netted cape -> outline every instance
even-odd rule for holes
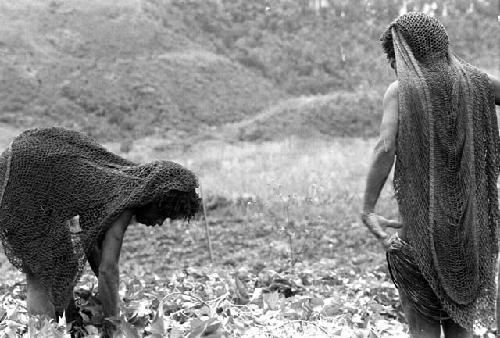
[[[86,256],[110,225],[124,210],[136,208],[160,200],[172,191],[182,191],[196,196],[197,179],[192,172],[173,162],[161,161],[140,165],[122,158],[108,151],[92,139],[80,133],[60,128],[28,130],[17,136],[0,158],[0,237],[7,256],[12,264],[23,272],[34,274],[42,280],[43,285],[53,292],[51,296],[57,311],[65,306],[86,262]],[[79,215],[80,229],[71,228],[69,220]],[[197,210],[194,204],[191,209],[187,206],[184,217],[190,217]]]
[[[410,13],[397,19],[388,29],[392,35],[397,67],[399,106],[399,124],[394,184],[401,217],[407,228],[407,240],[414,251],[414,258],[423,276],[436,294],[444,309],[454,321],[466,328],[471,329],[475,326],[486,326],[494,322],[495,298],[495,278],[497,251],[498,200],[497,191],[499,141],[493,89],[487,75],[467,64],[448,51],[448,38],[444,29],[437,20],[420,13]]]

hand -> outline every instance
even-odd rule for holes
[[[400,222],[393,220],[389,220],[383,217],[372,212],[368,213],[362,213],[361,217],[364,224],[370,231],[382,244],[386,250],[389,246],[389,243],[387,241],[390,236],[385,231],[382,227],[400,228],[403,226]]]
[[[386,219],[386,218],[380,215],[373,213],[378,219],[378,221],[381,226],[393,228],[398,229],[403,227],[403,224],[399,222],[400,221]]]

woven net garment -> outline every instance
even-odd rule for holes
[[[457,323],[467,329],[489,325],[494,322],[495,306],[495,278],[497,251],[497,227],[499,218],[497,188],[499,161],[499,140],[493,89],[487,75],[456,57],[448,49],[448,36],[443,26],[436,19],[421,13],[407,13],[393,22],[383,36],[391,35],[396,59],[399,97],[399,124],[394,183],[401,219],[408,229],[406,240],[411,248],[412,259],[434,292],[446,313]],[[417,295],[420,287],[418,281],[400,280],[395,282],[408,293],[415,303],[422,302],[422,298]],[[420,310],[425,313],[425,304],[420,304]]]
[[[153,202],[169,201],[169,207],[177,209],[175,214],[180,218],[190,218],[198,210],[199,200],[195,190],[198,181],[192,172],[173,162],[161,161],[139,165],[109,152],[92,139],[80,133],[60,128],[28,130],[16,137],[8,148],[0,157],[0,237],[7,256],[12,264],[21,271],[39,277],[46,288],[52,292],[51,297],[57,311],[61,311],[65,306],[86,262],[86,256],[116,218],[125,210],[137,208]],[[80,229],[72,229],[68,220],[79,217]],[[172,199],[176,192],[181,197]]]

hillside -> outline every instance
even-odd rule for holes
[[[365,93],[339,92],[326,95],[303,96],[284,100],[250,119],[227,125],[226,130],[231,139],[237,139],[241,141],[267,141],[285,138],[290,135],[294,135],[303,138],[342,137],[354,135],[364,137],[375,137],[378,129],[381,115],[381,98],[376,91]]]
[[[18,0],[0,0],[0,122],[14,130],[37,126],[60,125],[81,130],[104,141],[128,142],[157,135],[167,143],[190,143],[212,138],[250,141],[276,139],[289,135],[307,137],[374,136],[380,119],[381,98],[386,85],[395,79],[379,46],[378,36],[398,13],[402,5],[392,0],[369,1],[359,0],[332,2],[325,8],[313,9],[310,1],[275,0],[271,1],[221,0],[192,1],[176,0]],[[446,0],[431,9],[437,15],[446,14],[442,19],[448,30],[454,51],[477,66],[498,75],[500,54],[498,38],[499,30],[493,1],[477,2],[472,12],[466,0]],[[407,10],[430,9],[425,0],[418,0],[405,5]]]
[[[216,54],[209,49],[187,38],[179,28],[162,26],[142,8],[140,1],[120,1],[118,6],[111,1],[4,1],[0,2],[0,75],[0,122],[23,127],[51,125],[55,124],[82,130],[101,139],[135,138],[154,133],[163,133],[167,138],[193,134],[224,123],[238,121],[254,114],[285,95],[270,82],[224,56]]]

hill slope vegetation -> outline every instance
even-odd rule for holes
[[[397,0],[369,1],[365,0],[331,1],[330,6],[315,10],[309,1],[274,0],[270,1],[222,0],[193,1],[175,0],[89,0],[35,0],[0,0],[0,101],[0,123],[21,128],[37,126],[60,125],[84,131],[104,141],[142,138],[159,133],[165,140],[182,142],[218,137],[233,140],[266,140],[293,134],[303,137],[328,136],[373,136],[376,132],[380,117],[381,97],[386,86],[394,79],[379,45],[378,36],[403,7]],[[475,2],[472,8],[466,0],[446,0],[432,7],[423,0],[406,3],[406,10],[428,10],[441,17],[449,32],[451,44],[459,55],[476,65],[497,74],[500,55],[497,37],[499,33],[494,1]]]
[[[55,124],[82,130],[101,139],[111,139],[127,137],[138,137],[155,132],[169,132],[177,137],[229,122],[239,121],[285,96],[284,92],[275,87],[271,82],[222,55],[216,54],[171,28],[160,25],[133,2],[116,5],[111,2],[94,1],[86,2],[71,1],[67,2],[35,2],[34,6],[27,2],[2,2],[0,13],[0,50],[5,57],[0,58],[0,122],[26,127],[51,125]]]

